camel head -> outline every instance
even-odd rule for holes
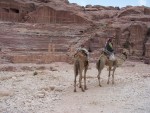
[[[124,48],[122,52],[122,53],[126,58],[126,60],[129,54],[130,54],[129,50]]]

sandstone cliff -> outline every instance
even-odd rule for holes
[[[4,0],[0,0],[0,22],[1,26],[0,37],[0,47],[5,53],[1,59],[4,59],[4,61],[13,62],[29,62],[48,63],[54,61],[65,61],[70,62],[71,60],[70,55],[67,54],[73,53],[78,46],[83,43],[92,51],[91,55],[95,58],[100,54],[95,54],[104,46],[106,39],[110,36],[115,36],[114,42],[116,51],[119,52],[122,48],[123,43],[128,39],[132,42],[133,46],[134,54],[130,58],[136,59],[137,58],[145,58],[149,63],[150,55],[150,37],[149,33],[150,31],[150,8],[143,6],[129,6],[121,8],[117,7],[106,7],[98,5],[92,6],[93,5],[88,5],[85,7],[70,3],[66,0]]]

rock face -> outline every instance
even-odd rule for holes
[[[83,19],[85,18],[78,16],[80,15],[75,14],[67,9],[67,6],[66,8],[58,5],[61,3],[63,3],[65,6],[65,2],[63,2],[59,1],[57,5],[55,2],[54,2],[47,0],[36,0],[36,2],[35,2],[31,0],[28,4],[28,1],[24,2],[22,1],[24,0],[12,0],[4,1],[6,0],[1,0],[0,2],[1,20],[5,20],[19,22],[23,22],[40,23],[87,23],[86,19]]]
[[[129,39],[132,43],[134,54],[131,55],[141,58],[142,57],[149,61],[150,57],[150,44],[149,39],[150,35],[150,8],[142,6],[128,6],[123,8],[113,7],[106,7],[98,5],[93,6],[89,5],[85,7],[78,6],[77,4],[72,4],[67,1],[69,0],[6,0],[0,0],[0,29],[2,29],[0,32],[0,45],[2,52],[1,62],[27,63],[31,62],[40,63],[47,63],[55,61],[59,61],[72,62],[72,55],[81,44],[85,44],[87,48],[92,52],[93,59],[99,56],[99,52],[104,46],[106,41],[109,36],[115,36],[114,43],[114,47],[117,52],[120,52],[122,48],[125,41]]]
[[[63,23],[61,24],[66,23],[87,23],[87,21],[83,18],[77,15],[76,15],[69,11],[63,10],[58,10],[58,11],[54,9],[47,6],[43,6],[38,8],[37,7],[36,11],[33,12],[28,15],[27,16],[25,21],[29,22],[38,23]]]
[[[23,3],[12,0],[4,1],[6,0],[1,0],[0,3],[1,19],[2,20],[7,21],[5,20],[9,21],[13,21],[18,22],[25,18],[24,16],[28,13],[34,11],[36,7],[35,4],[31,3],[29,3],[23,4]]]
[[[147,47],[145,48],[146,50],[145,56],[148,58],[150,57],[150,38],[145,45]]]

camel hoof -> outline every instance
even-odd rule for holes
[[[102,85],[98,85],[101,87],[102,87]]]
[[[88,90],[88,88],[86,87],[83,89]]]
[[[74,92],[76,92],[76,89],[74,89]]]
[[[82,90],[82,92],[85,92],[85,90]]]
[[[81,89],[83,93],[85,91],[82,87]]]

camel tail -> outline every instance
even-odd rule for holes
[[[96,64],[96,68],[99,69],[100,65],[100,60],[98,60],[98,62]]]

